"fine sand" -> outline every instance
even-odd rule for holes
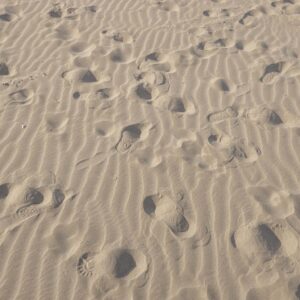
[[[300,296],[300,0],[56,0],[0,0],[0,299],[1,300],[207,300],[297,300]]]

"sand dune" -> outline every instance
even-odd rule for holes
[[[300,107],[298,103],[300,87],[299,36],[300,0],[294,0],[202,0],[111,0],[95,1],[73,0],[54,1],[24,0],[3,0],[0,4],[0,157],[1,161],[0,182],[0,299],[72,300],[93,299],[247,300],[300,299],[300,159]]]

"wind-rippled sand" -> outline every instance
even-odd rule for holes
[[[130,300],[273,300],[300,299],[300,58],[300,0],[105,0],[101,1],[75,0],[2,0],[0,6],[0,300],[80,300],[85,299]]]

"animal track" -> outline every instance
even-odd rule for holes
[[[144,212],[151,217],[160,221],[164,222],[176,236],[184,236],[189,235],[190,224],[189,223],[185,216],[183,208],[174,202],[167,194],[163,193],[164,194],[156,194],[147,196],[144,200],[143,203]]]

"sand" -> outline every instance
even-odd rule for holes
[[[300,299],[300,103],[300,0],[107,0],[39,0],[1,0],[0,8],[0,300],[81,300],[85,299],[130,300],[273,300]]]

